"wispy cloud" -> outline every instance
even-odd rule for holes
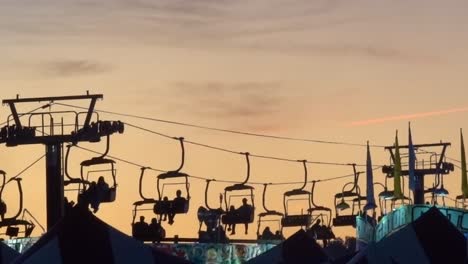
[[[354,126],[358,126],[374,124],[387,122],[391,121],[402,120],[412,120],[420,118],[435,116],[447,115],[448,114],[464,112],[468,112],[468,107],[464,107],[460,108],[457,108],[444,110],[425,112],[409,114],[393,116],[371,119],[356,121],[350,123],[347,125]]]
[[[52,61],[41,64],[41,71],[46,74],[62,77],[69,77],[81,75],[91,75],[104,73],[110,71],[111,67],[108,65],[88,60],[55,60],[57,61]]]
[[[283,88],[281,82],[236,82],[232,83],[220,82],[203,82],[199,83],[183,82],[177,82],[172,85],[175,89],[172,92],[177,99],[177,108],[180,110],[185,108],[187,114],[195,115],[207,118],[214,118],[220,121],[225,120],[229,120],[231,126],[237,126],[241,124],[256,131],[272,131],[280,127],[280,123],[273,117],[279,115],[287,99],[281,95]]]
[[[340,0],[292,0],[288,1],[280,0],[138,0],[95,1],[90,0],[72,1],[45,0],[41,1],[7,1],[0,11],[0,32],[29,38],[33,36],[37,39],[74,38],[82,39],[91,38],[108,39],[135,42],[145,45],[179,47],[197,49],[230,49],[248,51],[263,51],[281,54],[310,54],[322,56],[352,56],[422,63],[438,61],[440,59],[424,53],[420,50],[408,49],[402,46],[372,42],[373,36],[356,39],[337,39],[329,40],[312,36],[325,30],[338,36],[349,30],[361,31],[361,25],[378,24],[381,15],[385,14],[384,6],[369,12],[357,12],[357,7],[348,1]],[[358,5],[366,6],[365,0]],[[18,21],[18,17],[25,18]]]

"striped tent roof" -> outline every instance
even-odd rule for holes
[[[189,262],[156,250],[128,236],[107,224],[99,219],[86,209],[75,207],[55,226],[38,240],[35,244],[18,258],[14,263],[84,263],[133,263],[151,264],[156,263],[189,263]]]
[[[301,229],[295,233],[283,242],[275,247],[251,260],[246,263],[253,264],[258,264],[291,263],[300,264],[302,263],[306,264],[323,263],[329,260],[323,249],[318,245],[314,238],[308,234],[303,230]]]
[[[464,236],[436,207],[432,208],[412,223],[395,232],[395,233],[375,244],[369,245],[364,252],[355,256],[349,263],[450,263],[465,263],[467,255],[466,240]]]
[[[0,264],[6,264],[10,263],[16,258],[20,255],[18,252],[11,248],[7,245],[1,242],[0,243]]]

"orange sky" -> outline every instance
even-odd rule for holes
[[[465,126],[466,111],[446,111],[466,108],[468,23],[466,13],[468,5],[465,1],[357,1],[251,0],[247,1],[173,0],[106,1],[0,0],[0,83],[2,98],[69,95],[90,92],[104,94],[104,100],[98,103],[98,108],[235,130],[314,139],[385,145],[392,144],[395,130],[400,129],[400,142],[407,143],[407,122],[412,121],[414,144],[442,141],[453,142],[447,155],[459,159],[458,129]],[[106,119],[119,119],[169,134],[238,151],[249,151],[254,154],[320,161],[365,163],[365,148],[262,139],[118,117],[102,115]],[[156,168],[173,169],[178,165],[179,155],[177,142],[129,128],[124,134],[114,136],[110,154]],[[187,145],[187,162],[184,172],[210,178],[242,180],[245,166],[243,157]],[[131,205],[137,198],[138,168],[118,163],[118,203],[103,206],[97,215],[126,233],[130,231]],[[300,164],[263,160],[252,158],[252,181],[295,181],[303,179]],[[24,175],[25,205],[45,226],[45,171],[43,162]],[[12,176],[43,153],[43,146],[25,146],[10,148],[2,146],[0,167]],[[190,216],[177,216],[175,226],[166,228],[171,236],[177,228],[181,236],[195,236],[195,213],[203,198],[203,182],[193,181],[191,187],[193,200]],[[352,172],[350,167],[309,165],[311,178],[322,179]],[[331,206],[333,194],[341,189],[344,180],[323,183],[317,192],[317,202]],[[288,187],[271,188],[269,206],[281,211],[281,195]],[[446,185],[454,196],[459,194],[459,169],[446,178]],[[88,153],[77,150],[72,156],[71,168],[77,174],[81,160],[91,157]],[[388,164],[388,155],[379,147],[372,150],[374,164]],[[211,197],[214,205],[224,185],[214,183]],[[366,120],[382,120],[388,121],[355,126],[349,124]],[[91,148],[102,151],[104,144],[85,144]],[[338,235],[350,234],[350,229],[336,228]],[[1,107],[0,118],[6,119],[9,109]],[[5,195],[13,202],[16,189]],[[444,111],[444,115],[413,115]],[[155,190],[148,178],[147,193]],[[380,172],[374,174],[377,181],[384,177]],[[258,191],[256,198],[259,206],[261,195]],[[24,111],[38,106],[30,104]]]

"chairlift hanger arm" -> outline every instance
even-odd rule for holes
[[[214,180],[208,179],[206,180],[205,195],[205,200],[204,198],[205,205],[208,210],[213,210],[208,204],[208,191],[211,180],[212,181]],[[221,197],[220,199],[222,199]]]
[[[241,185],[245,185],[248,181],[250,177],[250,161],[249,157],[250,153],[248,152],[244,152],[246,153],[242,153],[240,154],[244,154],[246,158],[247,166],[247,175],[245,179],[241,184]]]
[[[178,138],[174,138],[178,140],[179,140],[181,148],[181,163],[179,167],[176,171],[177,172],[178,172],[183,168],[185,161],[185,152],[184,141],[184,137],[180,137]]]
[[[143,194],[142,187],[142,183],[144,175],[146,169],[151,169],[148,167],[142,167],[141,170],[139,181],[139,191],[140,197],[144,200],[149,200],[149,198],[146,198]]]
[[[97,158],[102,159],[108,154],[110,147],[110,136],[108,133],[106,136],[106,147],[105,151],[102,155]]]
[[[64,172],[66,177],[71,181],[77,180],[80,178],[74,178],[69,175],[68,168],[68,163],[70,151],[73,146],[75,146],[75,144],[69,144],[65,147],[67,147],[66,156],[65,154],[64,168]]]
[[[358,184],[359,176],[360,172],[357,172],[356,168],[356,164],[354,163],[352,164],[351,164],[353,168],[354,178],[354,185],[352,189],[349,191],[352,191],[357,188]]]
[[[266,194],[267,186],[270,184],[264,183],[264,186],[262,198],[262,203],[263,207],[266,212],[270,212],[271,211],[267,209],[266,204]]]
[[[19,207],[17,212],[13,217],[7,218],[2,219],[2,221],[12,221],[17,219],[21,213],[23,209],[23,194],[21,182],[21,178],[16,178],[14,179],[17,183],[17,184],[19,192]]]
[[[305,186],[306,188],[308,176],[307,164],[307,160],[300,160],[298,161],[303,163],[304,171],[304,180],[303,184],[301,188],[298,189],[300,190],[304,190]]]

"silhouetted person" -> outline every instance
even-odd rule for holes
[[[226,217],[228,221],[228,227],[227,231],[231,231],[231,235],[234,235],[235,233],[235,224],[233,224],[234,219],[237,214],[237,212],[234,206],[232,205],[231,205],[228,212],[226,213]]]
[[[1,219],[4,219],[4,217],[7,211],[7,207],[6,203],[2,200],[0,202],[0,211]]]
[[[85,192],[84,194],[85,200],[86,201],[90,204],[91,208],[93,208],[93,212],[95,213],[98,211],[100,202],[97,193],[97,186],[96,182],[93,181]]]
[[[319,219],[318,218],[314,224],[310,229],[315,232],[316,232],[320,229],[321,225],[320,226],[321,220]]]
[[[284,240],[285,239],[281,232],[278,230],[275,232],[275,238],[280,240]]]
[[[167,219],[168,214],[170,209],[170,203],[167,196],[165,196],[162,201],[158,202],[160,203],[160,213],[161,211],[160,217],[162,221],[166,221]]]
[[[181,196],[182,194],[181,190],[177,190],[176,193],[176,197],[172,202],[172,206],[169,210],[169,211],[168,215],[169,219],[168,223],[171,225],[175,222],[174,221],[175,214],[183,212],[186,204],[187,199]]]
[[[250,219],[251,215],[253,211],[253,207],[247,203],[247,198],[243,198],[242,202],[244,203],[238,208],[239,219],[240,218],[243,220],[240,222],[244,223],[245,227],[245,234],[248,234],[248,223]]]
[[[140,216],[140,221],[136,223],[134,223],[133,232],[134,237],[140,240],[144,240],[144,236],[145,237],[148,235],[149,231],[149,225],[145,222],[145,218],[144,216]]]
[[[98,179],[97,186],[96,185],[97,194],[99,201],[100,202],[104,201],[107,196],[108,196],[109,192],[109,186],[105,181],[104,177],[102,176],[101,175]]]
[[[275,238],[275,236],[272,231],[271,231],[269,226],[267,226],[263,231],[261,237],[261,239],[267,240],[271,240]]]
[[[70,213],[74,205],[74,201],[69,202],[67,198],[68,197],[64,197],[64,211],[65,215],[71,214]]]
[[[156,218],[152,218],[149,227],[149,233],[151,238],[154,243],[155,241],[160,242],[165,236],[165,231],[162,227],[160,223],[158,222]]]

